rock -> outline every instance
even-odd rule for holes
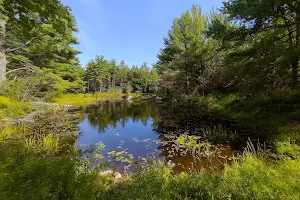
[[[128,95],[130,96],[124,96],[123,98],[127,101],[132,101],[133,97],[132,99],[132,96]]]
[[[161,102],[162,100],[162,98],[157,96],[156,99],[157,102]]]
[[[113,177],[115,182],[119,182],[122,178],[122,175],[118,172],[111,170],[105,170],[107,171],[100,172],[99,175],[102,176],[111,176]]]

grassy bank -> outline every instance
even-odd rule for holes
[[[64,104],[76,106],[83,106],[93,104],[99,103],[97,102],[105,100],[121,99],[125,97],[130,96],[133,98],[136,98],[142,95],[143,94],[137,94],[133,93],[129,94],[117,93],[111,92],[113,93],[101,93],[81,94],[65,94],[58,97],[56,98],[52,98],[53,102],[60,104]]]
[[[16,118],[22,117],[31,111],[32,108],[30,103],[26,103],[14,100],[6,97],[0,96],[0,121],[4,120],[8,120]]]

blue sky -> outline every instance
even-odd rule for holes
[[[157,61],[157,54],[164,45],[162,38],[167,35],[168,30],[171,28],[174,17],[180,17],[183,12],[191,8],[192,4],[199,4],[204,12],[208,12],[212,7],[220,7],[222,4],[222,0],[62,0],[63,4],[71,7],[72,12],[75,16],[77,21],[77,25],[80,30],[76,35],[81,44],[75,47],[83,52],[79,56],[81,64],[84,66],[89,60],[94,59],[96,55],[103,55],[108,59],[115,58],[119,63],[122,59],[130,66],[134,64],[141,65],[144,61],[151,65]]]

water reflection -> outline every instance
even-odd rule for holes
[[[249,130],[244,127],[239,127],[237,124],[213,117],[204,113],[201,109],[190,107],[185,107],[185,109],[175,109],[164,106],[158,106],[148,102],[136,102],[132,103],[117,101],[113,102],[104,102],[97,106],[92,106],[86,109],[86,118],[78,125],[82,132],[78,140],[78,148],[85,151],[89,146],[102,142],[105,146],[98,155],[100,161],[106,161],[115,166],[119,172],[124,172],[124,169],[132,168],[132,164],[136,159],[140,162],[153,157],[158,160],[162,160],[166,162],[172,161],[175,173],[179,173],[183,171],[213,171],[223,169],[225,163],[230,165],[234,150],[240,150],[244,143],[244,137],[246,137]],[[197,136],[196,143],[191,145],[191,140],[188,139],[193,136]],[[181,142],[187,142],[187,146]],[[183,135],[187,139],[182,139]]]

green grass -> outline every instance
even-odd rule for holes
[[[134,98],[138,96],[138,94],[133,94],[113,93],[95,93],[93,94],[65,94],[53,99],[54,102],[60,104],[65,104],[75,106],[83,106],[93,104],[97,104],[99,101],[117,99],[122,99],[122,97],[130,95],[131,96]]]
[[[31,111],[31,106],[29,103],[25,103],[17,101],[14,100],[6,97],[0,96],[0,121],[3,120],[8,120],[17,118],[22,117]]]

